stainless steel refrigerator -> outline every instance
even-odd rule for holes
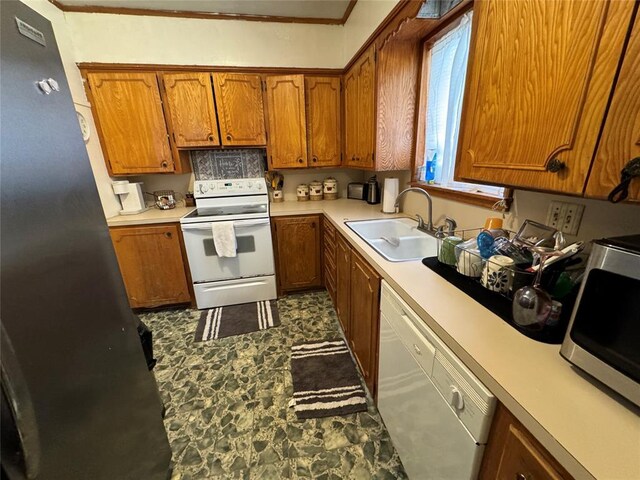
[[[1,288],[0,297],[2,377],[2,477],[13,479],[166,479],[169,473],[170,450],[161,416],[162,407],[155,381],[148,369],[119,271],[52,28],[48,21],[18,1],[1,0],[0,77],[0,220]]]

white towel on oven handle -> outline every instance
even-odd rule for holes
[[[237,244],[234,225],[234,221],[228,221],[226,222],[212,222],[212,232],[215,249],[219,257],[237,257]]]

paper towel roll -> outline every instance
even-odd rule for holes
[[[395,213],[395,201],[397,196],[399,192],[399,178],[386,178],[384,182],[383,201],[383,207],[382,209],[383,213]]]

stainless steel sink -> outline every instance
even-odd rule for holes
[[[432,236],[417,229],[417,221],[407,218],[396,218],[394,219],[366,220],[362,221],[349,221],[345,224],[386,259],[393,262],[420,260],[425,257],[437,255],[437,240]]]

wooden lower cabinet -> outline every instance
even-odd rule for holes
[[[374,269],[356,252],[352,250],[351,254],[350,303],[350,331],[349,340],[350,346],[360,368],[371,394],[375,396],[375,392],[377,373],[377,361],[379,326],[379,311],[380,277]]]
[[[324,285],[330,296],[335,307],[336,304],[336,248],[335,239],[336,233],[335,228],[326,217],[323,217],[323,243]]]
[[[350,332],[350,300],[351,292],[350,288],[351,270],[351,248],[347,242],[339,233],[336,237],[336,297],[335,308],[340,322],[346,337],[349,338]]]
[[[379,329],[379,307],[381,278],[373,268],[357,253],[341,235],[336,233],[336,268],[337,272],[336,305],[336,310],[346,338],[371,394],[375,397],[376,393],[377,365]]]
[[[479,480],[550,480],[573,479],[568,473],[512,414],[500,403],[497,408],[479,476]]]
[[[277,266],[277,279],[279,292],[295,291],[322,287],[321,250],[321,221],[319,215],[305,216],[277,217],[272,219],[275,255]]]
[[[110,228],[110,233],[130,304],[131,308],[150,307],[191,302],[190,284],[179,227],[176,223],[149,226],[115,227]]]

